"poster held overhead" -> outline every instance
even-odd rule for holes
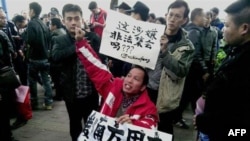
[[[152,69],[154,69],[156,64],[157,59],[160,51],[160,38],[164,32],[165,26],[152,23],[145,22],[136,20],[129,16],[113,11],[108,11],[108,14],[106,22],[106,26],[103,33],[101,45],[100,49],[100,53],[127,62],[145,67]]]

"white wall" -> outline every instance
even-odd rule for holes
[[[8,14],[10,18],[14,16],[13,15],[17,13],[20,14],[22,10],[26,10],[28,13],[29,7],[29,3],[34,2],[38,2],[42,7],[42,11],[41,15],[47,13],[49,13],[51,7],[55,7],[59,10],[60,14],[61,14],[63,6],[68,3],[78,4],[82,9],[83,11],[83,15],[85,19],[89,19],[90,13],[89,9],[88,11],[88,6],[89,4],[92,0],[6,0],[7,4]],[[110,3],[109,0],[93,0],[95,1],[98,3],[99,7],[104,7],[105,9],[109,8]]]
[[[67,3],[74,3],[78,4],[82,7],[83,11],[83,15],[85,19],[89,19],[90,12],[88,9],[88,5],[91,0],[6,0],[8,10],[8,14],[11,19],[15,13],[19,13],[23,10],[27,10],[28,12],[28,7],[29,3],[35,1],[41,4],[43,9],[41,14],[48,13],[51,7],[56,7],[58,8],[60,13],[61,13],[62,7]],[[194,8],[200,7],[204,9],[204,10],[208,10],[215,6],[219,8],[221,12],[220,13],[220,18],[224,18],[225,16],[224,9],[231,3],[237,0],[185,0],[187,1],[189,5],[191,10]],[[139,0],[145,3],[150,9],[150,12],[152,12],[156,14],[156,16],[164,16],[170,3],[171,3],[175,0]],[[99,7],[101,7],[105,9],[109,9],[110,4],[110,0],[93,0],[98,3]],[[124,2],[122,1],[126,2],[132,7],[136,1],[137,0],[119,0],[119,3]]]
[[[219,17],[223,19],[224,18],[226,14],[224,11],[225,8],[233,2],[237,0],[186,0],[186,3],[187,1],[190,8],[190,11],[195,8],[202,8],[206,11],[209,10],[214,7],[218,7],[220,10],[220,12]],[[158,16],[163,16],[164,18],[165,13],[167,13],[168,6],[175,0],[140,0],[140,1],[145,3],[150,9],[150,13],[155,13],[157,17]],[[123,1],[127,3],[131,6],[133,6],[136,1],[137,0],[119,0],[120,4]]]

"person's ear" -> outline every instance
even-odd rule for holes
[[[250,31],[250,25],[246,23],[245,23],[241,25],[240,28],[240,33],[243,35],[248,34]]]
[[[182,24],[183,25],[187,22],[188,18],[187,17],[183,19]]]
[[[65,25],[65,19],[63,18],[62,20],[62,24]]]
[[[141,89],[139,90],[142,92],[146,89],[146,85],[143,85]]]

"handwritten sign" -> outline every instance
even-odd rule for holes
[[[82,133],[80,135],[78,139],[78,141],[164,141],[172,141],[172,135],[166,133],[160,132],[156,130],[144,128],[129,124],[118,124],[114,118],[108,117],[102,114],[95,111],[93,111],[90,116],[89,116]]]
[[[136,20],[130,16],[125,15],[115,11],[109,10],[106,22],[106,27],[104,28],[100,50],[100,53],[110,56],[114,58],[122,60],[130,63],[139,65],[153,69],[155,68],[156,62],[159,54],[160,48],[160,37],[164,32],[165,26],[147,22],[140,21]]]

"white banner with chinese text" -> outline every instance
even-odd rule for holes
[[[100,50],[100,53],[104,54],[117,59],[134,64],[153,69],[155,68],[156,63],[160,50],[160,38],[164,32],[165,26],[157,24],[146,22],[136,20],[130,16],[114,11],[109,10],[106,21],[106,27],[104,28]]]
[[[165,133],[150,129],[144,128],[130,124],[118,124],[114,118],[108,117],[98,112],[94,111],[93,111],[90,116],[89,116],[84,128],[78,139],[78,141],[172,141],[172,135],[170,134]]]

